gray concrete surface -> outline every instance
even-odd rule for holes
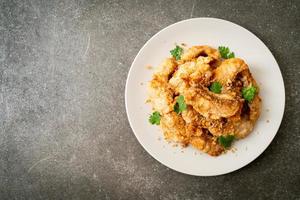
[[[209,200],[228,199],[300,199],[300,139],[299,132],[300,70],[299,63],[300,40],[299,15],[300,1],[274,1],[270,0],[250,1],[214,1],[210,0],[194,1],[97,1],[71,0],[67,1],[29,0],[0,0],[0,171],[0,199],[184,199],[205,199]],[[191,17],[214,17],[226,19],[246,27],[262,39],[275,55],[283,74],[286,91],[286,107],[284,119],[276,138],[264,153],[255,161],[242,169],[230,174],[216,177],[195,177],[182,174],[169,169],[156,161],[142,148],[134,136],[128,123],[124,106],[124,92],[125,82],[130,65],[141,46],[155,33],[170,24]]]

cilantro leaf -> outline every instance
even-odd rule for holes
[[[160,125],[160,122],[161,116],[159,112],[155,111],[155,113],[154,111],[150,117],[149,116],[149,121],[152,125],[157,124],[155,125]]]
[[[218,49],[220,53],[222,58],[226,59],[230,58],[234,58],[235,56],[234,52],[230,52],[230,49],[227,47],[223,46],[219,46]]]
[[[209,88],[209,90],[213,92],[218,94],[221,93],[222,87],[222,85],[218,82],[213,82]]]
[[[234,58],[235,56],[234,52],[232,52],[228,54],[227,58]]]
[[[250,87],[246,87],[242,88],[242,96],[246,101],[251,102],[255,96],[256,92],[257,92],[257,88],[253,86],[248,86]]]
[[[174,106],[174,111],[178,114],[179,114],[183,111],[187,109],[187,106],[184,100],[184,96],[181,95],[177,98],[176,103]]]
[[[234,135],[229,135],[225,136],[220,136],[218,139],[219,144],[225,148],[226,148],[230,147],[232,143],[235,138]]]
[[[173,50],[170,51],[170,52],[173,57],[177,60],[180,60],[181,58],[181,54],[183,53],[183,49],[177,45],[176,46]]]

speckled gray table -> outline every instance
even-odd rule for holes
[[[0,199],[171,199],[300,199],[300,116],[300,70],[299,63],[300,39],[299,17],[300,1],[214,1],[210,0],[196,1],[92,1],[6,0],[0,0],[0,188]],[[216,177],[195,177],[182,174],[169,169],[156,161],[142,148],[134,136],[128,123],[124,106],[124,90],[126,77],[132,61],[140,48],[153,34],[170,24],[191,17],[215,17],[229,20],[248,28],[264,41],[276,57],[284,77],[286,92],[286,111],[280,130],[271,145],[257,160],[242,169],[230,174]]]

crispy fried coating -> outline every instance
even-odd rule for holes
[[[181,60],[185,61],[189,61],[200,56],[208,56],[216,60],[218,60],[220,59],[220,55],[219,51],[209,46],[205,45],[203,46],[193,46],[186,51],[188,52],[186,52],[182,55]]]
[[[221,59],[219,51],[209,46],[193,46],[183,53],[180,60],[176,60],[173,58],[168,58],[157,68],[149,85],[149,97],[148,101],[151,105],[153,109],[161,114],[160,126],[164,134],[166,140],[180,143],[184,146],[191,145],[200,150],[212,156],[217,156],[224,152],[225,148],[218,143],[218,136],[233,135],[238,139],[246,137],[252,130],[260,114],[261,104],[261,99],[257,93],[251,102],[247,102],[242,98],[241,91],[243,87],[254,86],[258,89],[258,86],[251,74],[247,64],[241,58]],[[174,112],[174,106],[178,95],[182,95],[188,108],[181,113]],[[209,90],[209,86],[216,81],[222,85],[222,92],[218,95]]]
[[[226,118],[235,115],[241,107],[242,106],[242,102],[238,99],[237,99],[230,95],[226,94],[216,94],[203,87],[200,87],[196,88],[190,88],[186,90],[183,94],[185,98],[187,104],[192,105],[194,109],[202,115],[207,118],[215,119]]]
[[[242,59],[236,58],[232,58],[224,61],[222,63],[215,71],[215,80],[220,82],[229,91],[235,91],[236,96],[240,96],[242,87],[255,86],[258,90],[258,85],[252,76],[248,67],[246,63]],[[244,102],[242,107],[237,114],[233,116],[228,118],[226,127],[224,129],[225,132],[232,132],[238,138],[243,138],[247,136],[253,129],[256,122],[260,114],[261,106],[261,101],[260,96],[256,95],[252,102]]]
[[[224,60],[220,66],[214,70],[215,74],[215,80],[221,83],[222,85],[227,86],[231,84],[234,80],[238,73],[239,73],[247,69],[248,69],[248,67],[246,63],[241,59],[237,58],[232,58]]]

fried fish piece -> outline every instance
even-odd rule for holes
[[[200,85],[208,86],[210,84],[210,80],[212,76],[212,73],[210,65],[208,64],[212,58],[210,57],[204,57],[200,56],[197,60],[187,62],[183,64],[179,65],[177,69],[169,81],[169,83],[172,87],[177,93],[181,93],[183,91],[187,88],[192,87],[196,87]]]
[[[234,135],[238,138],[244,138],[251,133],[260,115],[261,109],[261,101],[260,97],[256,94],[256,95],[252,101],[250,102],[245,102],[245,105],[243,106],[247,107],[248,110],[241,114],[241,120],[235,120],[229,119],[228,121],[229,125],[230,123],[233,125],[234,129]]]
[[[153,109],[159,112],[161,113],[159,114],[167,113],[173,110],[173,100],[174,92],[170,87],[168,84],[168,80],[169,76],[173,73],[177,66],[177,64],[174,59],[168,58],[156,69],[156,71],[153,76],[153,79],[150,81],[148,89],[148,97],[149,95],[148,101],[152,106]]]
[[[187,104],[192,105],[194,109],[202,115],[207,118],[216,119],[224,118],[232,116],[239,110],[242,105],[242,101],[239,99],[234,97],[227,94],[217,94],[210,92],[207,88],[201,87],[197,87],[199,88],[186,88],[186,90],[182,91],[182,93]]]
[[[229,117],[234,115],[242,106],[242,102],[237,98],[228,94],[216,94],[211,92],[200,83],[210,79],[205,79],[206,75],[205,73],[210,70],[209,64],[203,63],[198,65],[194,62],[188,62],[178,66],[178,70],[174,73],[172,78],[170,79],[169,83],[174,89],[178,93],[183,95],[187,104],[192,105],[197,112],[206,117],[214,119],[218,119],[222,117]],[[197,82],[201,84],[195,84],[194,82]]]
[[[203,62],[203,60],[199,60],[201,61],[192,61],[179,65],[177,69],[169,81],[170,86],[178,93],[182,93],[186,88],[192,87],[196,87],[199,85],[208,85],[210,81],[210,79],[212,75],[209,64]]]
[[[227,59],[223,61],[221,65],[214,70],[215,76],[215,80],[221,83],[225,87],[229,85],[233,82],[237,75],[239,73],[247,69],[248,69],[248,67],[246,63],[241,59],[237,58],[230,58],[232,59]]]
[[[197,136],[191,137],[190,141],[191,145],[200,150],[212,156],[217,156],[224,152],[224,148],[218,144],[217,140],[212,137],[205,134],[202,134],[202,136]]]
[[[261,109],[261,100],[258,94],[259,92],[259,88],[256,82],[252,76],[248,68],[238,73],[238,79],[240,80],[235,79],[234,81],[241,81],[242,85],[242,86],[238,88],[239,90],[239,94],[241,95],[241,88],[244,87],[254,86],[257,90],[257,92],[254,98],[251,102],[244,101],[243,106],[239,112],[235,115],[227,119],[227,122],[223,130],[224,133],[229,133],[227,132],[233,133],[236,137],[237,138],[243,138],[247,136],[253,130],[254,126],[260,115]],[[233,86],[236,85],[233,81]],[[237,88],[231,88],[233,89],[237,89]]]
[[[185,141],[189,140],[188,139],[186,136],[186,131],[185,122],[181,116],[174,112],[168,112],[170,113],[163,114],[160,121],[160,127],[162,128],[166,140],[170,140],[175,142],[179,142],[186,143]]]
[[[177,68],[177,63],[175,59],[173,58],[167,58],[156,68],[155,69],[154,78],[158,78],[167,83],[169,78],[174,72]]]
[[[224,135],[223,131],[224,121],[223,119],[216,119],[206,118],[203,116],[198,112],[191,106],[188,106],[186,110],[182,112],[182,116],[186,123],[196,124],[196,125],[206,129],[214,136],[217,136]]]
[[[181,56],[181,60],[186,61],[191,61],[191,60],[196,58],[200,56],[209,56],[216,60],[219,60],[221,58],[220,55],[219,51],[209,46],[205,45],[201,46],[193,46],[190,48]]]
[[[153,110],[158,111],[160,114],[167,113],[173,110],[173,106],[172,106],[174,99],[173,100],[174,93],[172,89],[168,87],[168,85],[159,79],[154,78],[150,83],[150,84],[148,88],[148,95],[149,97],[147,101],[149,103],[152,105]]]
[[[178,142],[185,146],[191,144],[196,148],[205,152],[212,156],[216,156],[222,153],[225,150],[217,143],[216,138],[214,138],[205,131],[200,127],[198,125],[195,121],[191,121],[187,124],[181,116],[174,112],[167,113],[162,116],[160,125],[164,133],[165,139],[171,141]]]

